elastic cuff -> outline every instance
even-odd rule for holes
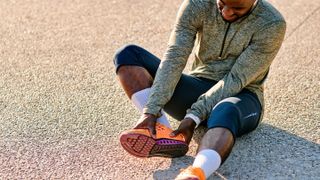
[[[200,124],[201,122],[200,118],[199,118],[193,114],[189,113],[190,114],[185,114],[187,115],[183,118],[189,118],[193,120],[196,124],[196,128],[195,126],[196,129]]]
[[[152,112],[147,108],[144,108],[143,111],[144,114],[150,114],[154,115],[158,118],[162,116],[161,109],[159,109],[161,110],[156,113]]]

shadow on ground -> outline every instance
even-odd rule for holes
[[[317,144],[268,124],[262,123],[257,129],[256,131],[237,139],[235,146],[232,153],[216,174],[212,175],[209,179],[259,179],[263,178],[272,179],[276,178],[287,179],[316,179],[319,174],[320,164],[320,146]],[[175,178],[181,168],[185,168],[192,163],[194,158],[190,156],[184,156],[186,157],[172,159],[170,166],[167,169],[154,171],[153,179],[162,180]],[[195,142],[198,143],[205,131],[204,127],[199,129],[194,138]]]

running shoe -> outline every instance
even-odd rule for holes
[[[192,180],[205,180],[205,175],[202,169],[198,167],[194,167],[190,166],[188,168],[181,171],[179,175],[174,179],[177,180],[187,180],[185,179]]]
[[[156,138],[152,137],[148,129],[134,129],[128,130],[124,132],[120,135],[120,142],[123,148],[129,153],[134,156],[143,158],[150,157],[170,157],[170,158],[183,156],[187,153],[188,149],[188,145],[185,141],[184,135],[180,134],[175,137],[170,137],[169,135],[172,131],[171,129],[159,123],[156,123]]]

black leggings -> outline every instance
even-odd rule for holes
[[[208,128],[221,127],[227,128],[233,133],[234,137],[243,135],[255,129],[259,123],[261,112],[261,106],[256,95],[248,90],[245,89],[235,96],[227,98],[219,102],[213,109],[208,119],[205,122]],[[170,100],[163,108],[166,113],[178,120],[182,120],[186,114],[186,110],[190,108],[193,103],[197,101],[198,97],[207,91],[218,82],[216,81],[184,74],[183,73]],[[134,45],[127,45],[118,50],[114,58],[114,62],[117,72],[120,66],[125,65],[130,65],[139,66],[145,68],[150,74],[154,78],[157,70],[160,63],[160,59],[141,47]]]

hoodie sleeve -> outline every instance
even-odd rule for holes
[[[144,113],[148,113],[158,115],[163,106],[169,101],[180,78],[183,70],[186,66],[187,60],[192,51],[194,44],[195,39],[197,32],[197,30],[201,23],[200,16],[201,14],[194,0],[185,0],[180,7],[177,16],[176,22],[173,30],[171,34],[167,49],[162,61],[161,62],[158,69],[152,86],[150,95],[147,103],[143,111]]]

